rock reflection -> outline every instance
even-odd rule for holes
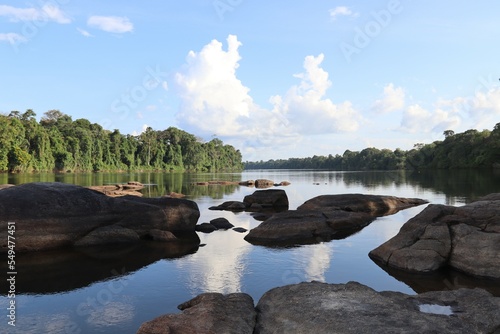
[[[409,286],[417,293],[421,293],[431,291],[435,291],[454,290],[462,288],[480,288],[485,290],[496,296],[500,297],[500,280],[484,278],[480,278],[467,275],[451,269],[444,269],[431,273],[421,274],[423,273],[413,273],[393,268],[377,263],[379,266],[391,276]]]
[[[98,247],[88,247],[77,249],[65,249],[40,252],[21,253],[16,255],[16,266],[17,270],[16,283],[16,294],[45,294],[65,292],[84,287],[96,282],[130,273],[162,259],[177,258],[196,252],[198,248],[198,243],[171,243],[147,241],[143,241],[137,244],[129,245]],[[7,280],[1,280],[0,287],[1,291],[8,291]],[[0,263],[0,271],[8,272],[6,262]]]

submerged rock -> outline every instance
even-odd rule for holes
[[[471,275],[485,277],[500,278],[500,219],[500,200],[491,196],[461,207],[441,205],[430,205],[419,214],[408,221],[396,236],[370,252],[370,257],[377,262],[386,266],[414,272],[431,272],[443,267],[447,266]]]
[[[143,198],[132,196],[113,198],[96,191],[75,185],[59,183],[28,183],[0,190],[0,238],[7,240],[7,222],[15,222],[16,252],[41,250],[69,246],[81,246],[136,242],[140,239],[165,239],[166,235],[160,236],[158,231],[170,231],[180,240],[185,238],[199,242],[194,229],[200,214],[197,204],[188,200],[168,198]],[[0,252],[8,252],[7,244],[1,246]]]

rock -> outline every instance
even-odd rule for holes
[[[408,221],[396,236],[370,252],[370,257],[378,263],[386,266],[414,272],[430,272],[446,266],[450,267],[473,276],[500,278],[500,219],[500,200],[482,200],[460,207],[441,205],[430,205],[419,214]]]
[[[189,334],[193,333],[202,334],[217,334],[221,333],[228,334],[252,334],[255,326],[256,311],[255,312],[253,299],[248,295],[243,293],[235,293],[224,295],[217,293],[204,293],[177,307],[184,312],[180,314],[169,314],[158,317],[141,325],[137,333],[142,334],[170,333]]]
[[[245,196],[243,202],[246,206],[250,206],[256,204],[260,205],[263,207],[284,208],[288,209],[289,203],[288,198],[285,191],[280,189],[275,190],[256,190],[253,194]]]
[[[245,236],[245,240],[254,244],[273,246],[283,246],[323,242],[335,239],[342,239],[359,231],[370,223],[378,216],[397,212],[398,210],[425,203],[425,200],[400,198],[388,196],[365,195],[359,194],[347,194],[345,195],[325,195],[316,197],[307,201],[295,210],[278,213],[273,215],[251,231]]]
[[[492,333],[500,328],[499,310],[500,306],[500,298],[491,296],[488,292],[478,289],[464,289],[449,291],[424,293],[416,296],[393,292],[379,292],[355,282],[344,284],[331,284],[312,282],[275,288],[265,293],[257,304],[257,321],[254,334],[279,333],[428,333]]]
[[[130,195],[142,197],[144,195],[138,191],[142,190],[145,186],[141,183],[136,181],[130,181],[126,184],[105,185],[99,186],[91,186],[87,188],[101,192],[108,196],[115,197]]]
[[[148,236],[152,239],[150,240],[159,241],[177,241],[179,240],[172,232],[168,231],[164,231],[157,229],[152,229],[154,230],[150,230]]]
[[[289,181],[282,181],[278,184],[281,186],[287,186],[291,184]]]
[[[237,184],[244,186],[248,186],[250,187],[255,185],[255,181],[253,180],[248,180],[246,181],[241,181]]]
[[[297,244],[304,244],[315,243],[337,239],[341,239],[361,229],[374,220],[374,217],[365,213],[351,212],[336,210],[329,211],[325,213],[320,211],[308,210],[299,211],[297,210],[291,210],[274,214],[248,233],[244,239],[253,244],[276,246],[285,246]]]
[[[8,188],[15,186],[16,185],[10,184],[1,184],[0,186],[0,190]]]
[[[389,291],[379,292],[356,282],[350,282],[346,284],[331,284],[314,282],[283,286],[269,290],[262,296],[254,310],[252,297],[243,293],[224,295],[216,293],[204,293],[179,306],[183,313],[163,315],[143,324],[137,333],[141,334],[164,333],[244,333],[265,334],[292,333],[296,334],[365,333],[383,334],[388,333],[498,333],[500,326],[500,297],[495,297],[482,289],[462,289],[450,291],[438,291],[412,295]]]
[[[239,233],[243,233],[247,232],[247,229],[240,227],[237,227],[233,228],[233,230]]]
[[[217,210],[238,211],[242,211],[246,209],[247,207],[244,202],[234,201],[227,201],[217,206],[213,206],[208,209],[213,210]]]
[[[7,239],[7,222],[16,222],[16,252],[33,251],[69,246],[77,246],[132,242],[149,237],[151,230],[169,231],[180,237],[190,239],[190,242],[199,242],[194,229],[200,214],[197,204],[189,200],[166,198],[143,198],[132,196],[113,198],[88,188],[62,183],[28,183],[0,190],[0,238]],[[0,252],[7,252],[7,246],[2,245]]]
[[[307,201],[296,209],[299,210],[314,210],[333,209],[357,212],[363,212],[378,216],[394,214],[396,212],[407,208],[424,204],[429,202],[421,199],[411,198],[400,198],[400,197],[364,194],[339,194],[337,195],[324,195],[318,196]]]
[[[234,225],[229,222],[226,218],[224,218],[220,217],[222,218],[217,218],[210,221],[210,224],[217,228],[218,229],[226,229],[226,230],[234,227]]]
[[[266,188],[273,187],[274,185],[274,181],[265,179],[258,179],[256,180],[255,181],[255,187],[258,188]]]
[[[206,223],[199,224],[195,226],[195,230],[201,232],[206,233],[210,233],[218,229],[213,225],[205,222]]]

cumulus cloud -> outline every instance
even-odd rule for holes
[[[460,125],[462,117],[452,110],[447,110],[439,107],[431,112],[417,104],[408,107],[404,112],[401,124],[402,129],[411,133],[428,133],[430,132],[439,133],[445,130],[455,128]]]
[[[109,16],[91,16],[87,21],[88,26],[108,32],[115,33],[124,33],[133,31],[133,25],[127,17]]]
[[[375,101],[373,105],[373,109],[377,112],[382,113],[391,113],[391,112],[403,110],[405,103],[405,93],[402,87],[394,87],[394,83],[390,83],[384,87],[383,94],[383,98]]]
[[[26,8],[19,8],[6,5],[0,5],[0,16],[8,17],[11,22],[28,21],[51,21],[62,24],[67,24],[72,21],[69,16],[62,11],[59,7],[51,4],[46,4],[39,8],[32,7]]]
[[[5,41],[3,42],[8,42],[9,44],[14,45],[18,43],[25,42],[28,40],[23,36],[19,34],[15,33],[0,33],[0,42]]]
[[[276,147],[298,142],[303,134],[320,134],[356,130],[361,117],[349,101],[336,104],[324,96],[331,85],[328,73],[320,66],[325,56],[307,56],[304,61],[302,73],[293,76],[301,81],[287,90],[285,94],[271,96],[269,100],[272,108],[264,108],[255,103],[248,88],[237,78],[237,71],[241,57],[238,50],[241,45],[236,36],[230,35],[227,39],[227,50],[223,50],[223,44],[216,40],[211,41],[198,52],[190,51],[184,66],[176,75],[175,79],[182,102],[180,110],[177,115],[178,123],[185,129],[205,136],[215,134],[224,138],[239,147],[243,147],[250,152],[252,147]]]
[[[345,6],[339,6],[337,7],[329,10],[329,13],[332,20],[336,20],[338,16],[342,16],[355,17],[359,16],[359,13],[355,12],[352,11],[349,7]]]
[[[469,112],[471,117],[475,120],[478,126],[484,126],[493,123],[499,119],[500,113],[500,87],[494,87],[485,92],[477,92],[470,102],[470,108]]]

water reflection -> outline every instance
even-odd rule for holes
[[[332,248],[328,244],[324,243],[320,243],[309,247],[307,251],[303,252],[303,258],[306,263],[305,270],[305,281],[318,281],[325,282],[325,273],[329,270],[332,258],[333,252]]]
[[[412,273],[383,265],[384,264],[377,263],[383,270],[396,279],[408,285],[417,293],[421,293],[431,291],[435,291],[454,290],[462,288],[481,288],[500,298],[500,280],[494,279],[477,278],[464,274],[452,269],[442,269],[435,272],[422,274],[418,273]]]
[[[183,262],[178,264],[184,270],[188,271],[190,276],[188,282],[189,288],[193,293],[193,295],[203,292],[218,292],[226,294],[241,291],[242,278],[246,270],[246,258],[253,246],[243,239],[244,234],[238,233],[231,230],[220,230],[209,234],[200,234],[201,243],[206,245]],[[250,230],[251,218],[247,216],[238,220],[238,226]]]
[[[177,258],[196,252],[198,248],[198,244],[188,243],[170,243],[147,241],[143,241],[132,245],[107,247],[89,247],[78,249],[64,249],[39,252],[16,254],[16,266],[18,274],[16,278],[16,293],[20,294],[33,293],[37,294],[58,293],[76,289],[90,285],[95,282],[128,274],[159,260]],[[0,280],[0,287],[1,291],[8,291],[7,280]],[[7,261],[0,263],[0,271],[7,272]]]

